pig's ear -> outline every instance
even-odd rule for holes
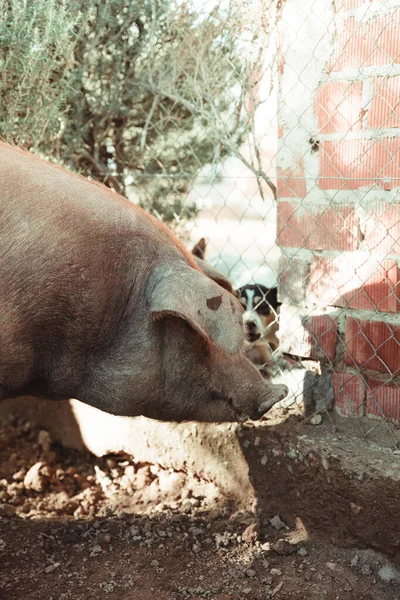
[[[234,293],[231,282],[228,278],[213,267],[206,261],[201,259],[202,258],[195,257],[195,261],[205,275],[214,281],[219,285],[231,293]]]
[[[202,273],[190,268],[181,268],[177,270],[171,270],[158,278],[151,294],[150,305],[150,319],[159,319],[171,316],[176,316],[182,318],[207,340],[214,343],[230,354],[236,353],[241,349],[244,339],[244,335],[242,319],[242,309],[239,303],[230,293],[223,289]]]

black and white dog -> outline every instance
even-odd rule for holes
[[[256,363],[266,364],[270,361],[272,353],[279,347],[279,341],[276,334],[279,328],[279,310],[280,304],[277,297],[277,287],[268,288],[260,284],[247,284],[237,290],[239,300],[245,310],[243,317],[247,341],[247,346],[245,350],[251,360]]]
[[[251,283],[240,287],[236,290],[230,289],[238,298],[244,308],[243,320],[246,336],[246,342],[245,353],[252,362],[265,366],[270,362],[273,352],[279,347],[279,341],[277,335],[279,327],[279,310],[280,304],[277,297],[277,287],[273,287],[269,288],[261,284],[255,284]],[[200,260],[199,266],[203,267],[209,264],[205,261],[206,241],[203,237],[194,247],[191,252]],[[217,281],[222,286],[228,288],[224,283]],[[209,275],[214,279],[213,275]]]

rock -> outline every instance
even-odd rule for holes
[[[167,495],[169,499],[174,500],[180,496],[186,481],[186,476],[182,473],[175,472],[169,473],[165,471],[161,471],[159,475],[159,486],[160,490],[163,494]]]
[[[312,416],[309,421],[310,424],[316,426],[321,424],[323,420],[322,415],[318,414],[316,414]]]
[[[308,553],[305,547],[301,547],[297,552],[298,555],[302,557],[304,557],[308,555]]]
[[[60,567],[61,563],[57,562],[56,562],[52,564],[45,568],[45,573],[50,573],[54,571],[59,567]]]
[[[276,568],[272,568],[270,571],[270,575],[273,576],[280,576],[282,575],[282,571],[281,570]]]
[[[272,544],[272,548],[277,554],[282,555],[287,555],[292,554],[296,552],[296,548],[290,544],[290,543],[283,539],[280,539],[276,541],[276,542]]]
[[[151,567],[156,568],[159,566],[159,561],[155,560],[152,560],[150,564]]]
[[[315,407],[317,411],[327,411],[331,409],[333,405],[334,395],[334,391],[333,387],[331,374],[328,370],[320,374],[322,375],[316,377],[315,385],[313,387],[313,391],[312,391]]]
[[[256,523],[252,523],[244,530],[241,536],[243,541],[249,544],[254,544],[258,541],[259,537],[259,528],[257,524]]]
[[[43,452],[49,452],[51,445],[52,442],[50,434],[46,431],[45,430],[41,430],[38,435],[37,442],[42,448]]]
[[[353,568],[354,567],[358,566],[360,558],[358,555],[355,555],[352,559],[350,564]]]
[[[350,506],[351,512],[356,515],[358,515],[362,510],[362,506],[356,504],[352,502],[351,501]]]
[[[13,474],[13,480],[19,482],[23,481],[26,474],[26,470],[22,469],[17,472]]]
[[[0,505],[0,516],[8,518],[13,516],[16,512],[16,508],[12,505],[6,503]]]
[[[192,551],[196,554],[198,554],[201,550],[201,546],[198,544],[194,544],[192,547]]]
[[[145,466],[138,469],[135,479],[135,486],[137,490],[143,489],[150,485],[152,481],[152,475],[149,466]]]
[[[283,582],[281,582],[272,590],[271,595],[271,597],[273,597],[281,590],[283,586]]]
[[[190,513],[192,510],[193,506],[189,499],[186,499],[182,504],[182,511],[185,513]]]
[[[250,578],[251,578],[255,577],[257,573],[256,572],[255,570],[250,568],[245,571],[245,575]]]
[[[384,566],[380,568],[378,572],[378,576],[385,582],[390,582],[397,579],[398,575],[396,571],[391,567],[388,565],[384,565]]]
[[[25,433],[29,433],[34,428],[34,424],[28,421],[27,422],[26,421],[22,427],[22,431]]]
[[[330,467],[328,458],[327,457],[323,455],[321,458],[321,464],[324,469],[324,470],[328,471]]]
[[[108,533],[100,533],[98,537],[97,538],[97,543],[103,546],[109,544],[111,541],[111,535]]]
[[[25,489],[40,492],[44,491],[49,481],[50,477],[50,471],[47,465],[43,462],[39,461],[32,466],[28,471],[24,479],[23,484]]]
[[[280,530],[286,528],[286,526],[285,524],[278,515],[275,516],[269,520],[269,522],[275,529]]]
[[[243,594],[247,595],[251,594],[252,590],[252,588],[243,588],[242,591]]]

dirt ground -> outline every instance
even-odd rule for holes
[[[212,483],[178,472],[162,470],[159,466],[139,463],[127,456],[110,456],[101,459],[55,446],[46,431],[40,431],[31,423],[17,422],[12,417],[0,425],[0,600],[97,600],[104,598],[119,600],[198,600],[205,598],[216,600],[262,600],[271,598],[309,600],[400,600],[400,565],[397,559],[366,549],[336,547],[324,540],[294,540],[278,515],[271,515],[260,536],[253,511],[240,511],[222,496]]]

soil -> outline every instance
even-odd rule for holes
[[[322,538],[310,541],[297,535],[276,515],[271,515],[261,535],[252,507],[239,511],[212,483],[155,465],[139,463],[129,456],[109,456],[100,459],[88,454],[62,448],[52,443],[48,432],[39,430],[31,423],[15,420],[12,416],[0,425],[0,600],[97,600],[104,598],[119,600],[199,600],[203,598],[214,600],[266,600],[270,598],[308,600],[400,600],[400,566],[396,559],[369,549],[341,548]]]

